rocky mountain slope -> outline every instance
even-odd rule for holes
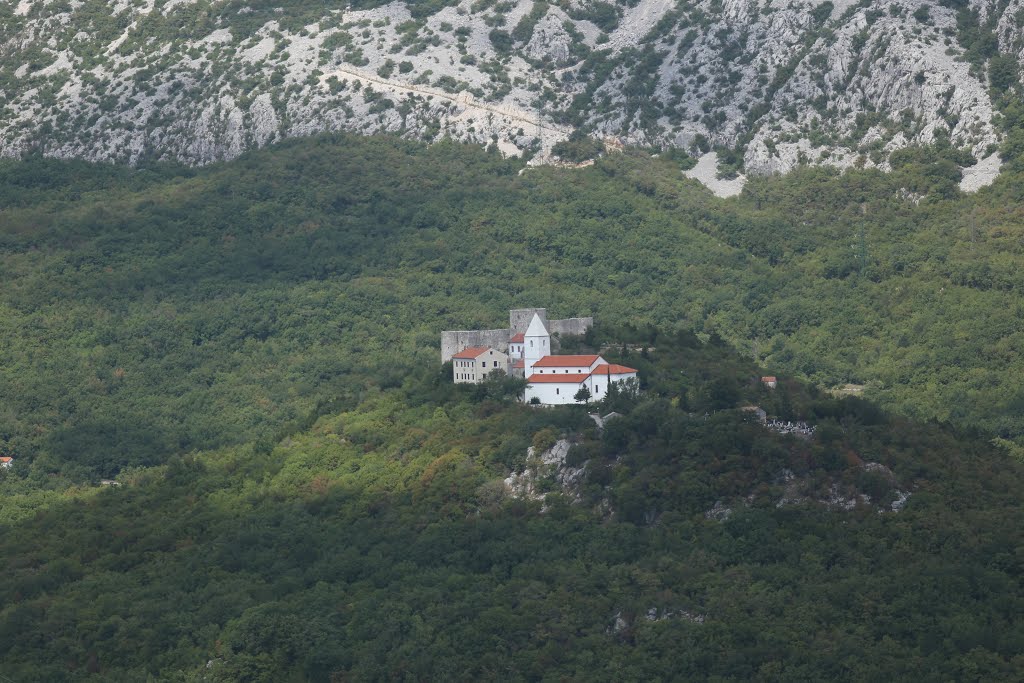
[[[946,137],[978,159],[992,157],[999,140],[992,98],[1018,81],[1024,50],[1024,0],[945,0],[934,5],[913,0],[623,0],[617,4],[587,0],[433,0],[412,2],[265,0],[0,0],[0,156],[37,151],[54,156],[135,162],[149,158],[170,158],[194,165],[232,158],[251,147],[324,130],[395,133],[428,140],[446,136],[496,145],[506,153],[539,152],[541,158],[575,131],[632,144],[681,147],[696,152],[716,147],[733,150],[731,163],[753,173],[785,171],[800,163],[885,165],[891,150]]]

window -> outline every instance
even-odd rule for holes
[[[556,388],[556,395],[560,394],[560,389],[558,388]]]
[[[493,367],[497,368],[499,364],[498,361],[494,361],[493,363]]]
[[[532,339],[531,338],[530,343],[531,349],[534,345],[534,343]]]
[[[595,385],[595,393],[600,393],[600,385]]]

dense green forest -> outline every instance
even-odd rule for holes
[[[737,199],[719,200],[679,172],[688,161],[639,149],[606,156],[588,169],[528,168],[488,150],[450,143],[428,146],[386,138],[326,136],[289,142],[207,168],[119,167],[36,159],[0,162],[0,447],[16,464],[0,474],[0,676],[16,681],[675,680],[1018,680],[1024,677],[1021,576],[1024,404],[1021,315],[1024,184],[1017,168],[977,195],[961,196],[948,148],[914,150],[890,173],[812,169],[751,182]],[[620,395],[598,409],[623,414],[599,431],[583,406],[536,410],[513,401],[514,382],[454,387],[438,355],[439,330],[504,326],[509,307],[546,306],[553,317],[594,314],[599,326],[584,339],[562,339],[565,349],[594,349],[640,370],[641,395]],[[541,499],[511,495],[502,480],[538,468],[526,449],[542,449],[569,438],[570,484],[553,472],[536,472]],[[737,408],[751,404],[817,426],[813,440],[774,434]],[[829,389],[864,384],[864,397],[836,398]],[[767,372],[783,378],[774,392],[755,379]]]
[[[158,167],[135,170],[74,162],[35,160],[0,162],[0,450],[15,456],[37,484],[111,477],[123,467],[159,464],[171,455],[264,439],[309,419],[319,404],[355,387],[399,385],[414,367],[435,364],[439,330],[501,326],[510,307],[543,305],[556,316],[593,315],[612,328],[680,327],[719,335],[770,370],[825,386],[864,385],[868,396],[904,415],[974,426],[1013,440],[1024,434],[1024,361],[1021,175],[1014,170],[974,197],[958,194],[956,166],[933,149],[907,155],[896,172],[807,170],[753,181],[739,200],[719,200],[679,174],[679,161],[638,152],[606,156],[590,169],[530,168],[472,146],[419,144],[382,138],[320,137],[288,142],[221,165],[195,170]]]
[[[391,387],[342,397],[308,428],[286,436],[268,451],[244,445],[172,459],[164,465],[121,474],[120,485],[73,492],[0,533],[0,660],[4,677],[17,681],[584,680],[1015,680],[1024,675],[1021,571],[1023,466],[973,435],[887,416],[861,398],[834,399],[792,382],[772,392],[749,380],[756,367],[721,344],[706,344],[684,333],[657,336],[657,349],[613,356],[639,367],[645,391],[600,407],[624,413],[599,432],[582,406],[533,409],[509,398],[507,385],[455,386],[436,368]],[[509,496],[501,480],[509,472],[531,467],[526,447],[545,448],[561,436],[575,440],[566,462],[585,474],[567,487],[550,474],[538,478],[544,501]],[[749,402],[818,424],[814,440],[775,435],[730,406]],[[891,505],[901,491],[911,492],[902,509]]]

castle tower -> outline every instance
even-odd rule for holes
[[[532,319],[524,335],[524,345],[523,356],[525,377],[529,378],[532,373],[533,365],[542,358],[551,354],[549,333],[539,315],[535,314]]]
[[[513,335],[517,333],[525,333],[533,319],[535,315],[540,317],[542,323],[546,329],[551,329],[548,322],[547,311],[545,308],[523,308],[509,310],[509,326]]]

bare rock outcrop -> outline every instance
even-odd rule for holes
[[[493,3],[462,0],[425,16],[421,5],[361,3],[363,10],[339,10],[300,2],[284,7],[243,7],[220,0],[200,6],[186,0],[109,1],[98,13],[96,3],[53,3],[42,0],[0,0],[0,155],[40,154],[134,163],[143,158],[169,158],[196,165],[222,160],[283,138],[323,131],[390,132],[429,141],[445,136],[499,147],[505,154],[537,153],[543,158],[580,125],[591,134],[628,143],[684,147],[706,153],[713,145],[741,149],[747,173],[783,173],[800,164],[886,166],[892,150],[944,138],[980,159],[991,157],[998,143],[986,63],[974,62],[960,43],[955,9],[911,0],[767,0],[653,0],[539,5],[527,0]],[[994,35],[1003,59],[1024,60],[1024,0],[971,0],[979,28]]]

